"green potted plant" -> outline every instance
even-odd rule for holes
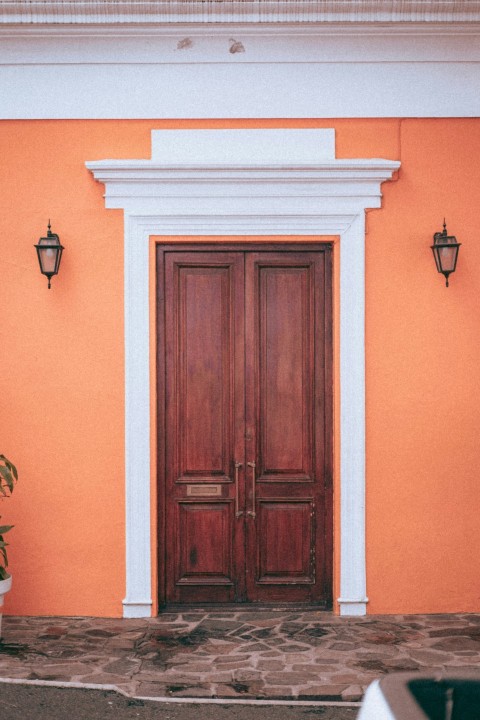
[[[0,639],[1,637],[1,631],[2,609],[4,600],[4,596],[11,588],[12,582],[12,578],[7,569],[8,565],[7,544],[3,536],[14,526],[6,525],[0,525]],[[2,454],[0,454],[0,497],[3,498],[10,496],[15,486],[18,476],[16,467]]]

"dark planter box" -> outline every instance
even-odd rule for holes
[[[369,687],[357,720],[480,720],[480,669],[478,673],[461,674],[457,672],[421,674],[417,673],[396,673],[386,676]]]

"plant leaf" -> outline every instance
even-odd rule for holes
[[[4,462],[5,464],[8,468],[10,472],[14,475],[15,479],[18,479],[18,475],[17,470],[14,464],[6,458],[4,456]]]
[[[10,470],[6,467],[0,465],[0,474],[4,479],[11,493],[13,490],[15,481],[13,476]]]

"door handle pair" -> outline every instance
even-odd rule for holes
[[[256,517],[256,475],[255,470],[256,466],[256,462],[247,462],[248,467],[252,468],[252,510],[247,511],[247,516],[254,518]],[[234,465],[235,469],[235,516],[238,518],[243,515],[243,510],[239,510],[239,486],[238,482],[239,470],[243,465],[242,463],[235,461]]]

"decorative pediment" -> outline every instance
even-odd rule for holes
[[[350,221],[351,215],[381,206],[381,183],[390,179],[399,166],[400,162],[383,159],[336,159],[335,154],[335,135],[332,129],[251,129],[245,130],[170,130],[152,131],[152,158],[148,160],[107,160],[88,162],[87,166],[98,181],[105,183],[106,206],[148,215],[162,213],[166,221],[171,215],[200,220],[205,232],[210,226],[209,217],[215,216],[214,225],[218,225],[218,217],[236,217],[239,224],[238,232],[259,232],[259,224],[266,221],[269,232],[283,232],[290,218],[295,218],[297,231],[339,233]]]

